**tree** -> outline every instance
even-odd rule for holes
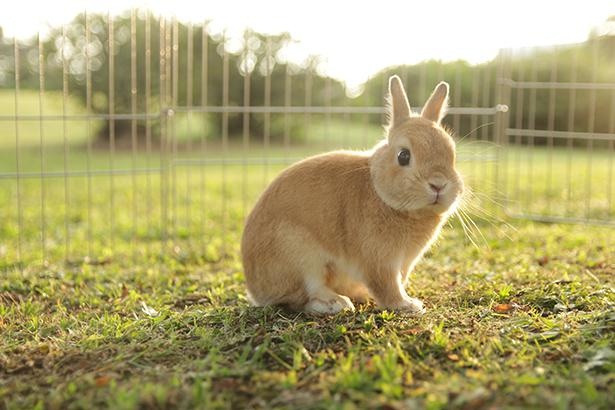
[[[532,125],[536,129],[567,131],[572,123],[572,131],[585,132],[612,133],[615,96],[613,89],[590,90],[585,88],[577,90],[540,88],[533,91],[512,89],[509,104],[510,126],[526,128]],[[491,107],[503,101],[495,101],[497,83],[498,61],[495,59],[484,64],[472,66],[463,61],[444,63],[432,60],[413,65],[390,67],[378,73],[365,84],[365,96],[361,99],[371,105],[378,105],[386,88],[386,81],[391,74],[399,74],[409,90],[410,104],[416,107],[423,103],[437,82],[446,79],[451,85],[451,105],[466,107]],[[510,77],[517,81],[550,82],[612,83],[615,76],[615,36],[607,30],[602,30],[603,36],[593,33],[584,43],[562,46],[538,48],[513,55],[512,61],[507,62],[511,67]],[[449,116],[444,120],[461,136],[471,133],[477,127],[492,121],[486,118],[477,119],[470,116]],[[471,136],[480,138],[492,126],[486,126]],[[534,138],[534,144],[541,145],[547,142],[546,137]],[[570,112],[571,98],[574,98],[574,110]],[[530,105],[530,98],[535,98],[535,102]],[[563,139],[553,143],[566,143]],[[518,112],[518,107],[522,107],[523,112]],[[523,99],[523,103],[518,105],[519,99]]]
[[[323,105],[341,100],[344,96],[344,88],[341,82],[319,75],[314,60],[302,67],[292,66],[280,58],[280,53],[290,40],[289,34],[265,35],[249,30],[245,31],[243,48],[234,52],[227,51],[226,39],[222,36],[209,34],[206,23],[192,25],[160,19],[145,12],[132,11],[113,18],[101,14],[79,15],[68,25],[52,29],[42,45],[45,62],[46,89],[62,90],[64,72],[71,95],[75,95],[96,114],[131,114],[135,101],[137,113],[160,112],[175,103],[179,105],[219,106],[223,104],[224,60],[228,66],[228,106],[241,106],[244,102],[244,82],[249,76],[250,86],[250,105],[264,105],[267,81],[270,86],[269,104],[274,105],[285,105],[286,74],[291,77],[291,105],[304,105],[306,98],[306,84],[312,84],[311,104]],[[38,42],[34,39],[20,45],[21,64],[20,70],[22,88],[38,88]],[[106,121],[98,134],[99,141],[108,141],[112,128],[117,141],[130,139],[132,122],[128,120]],[[255,138],[263,137],[263,115],[251,114],[250,131]],[[232,137],[240,134],[243,126],[243,115],[229,115],[229,132]],[[219,135],[221,122],[219,114],[210,114],[210,133]],[[9,88],[14,87],[11,59],[5,68],[7,80],[2,86]],[[282,125],[274,122],[270,131],[274,139],[282,133]],[[11,55],[11,45],[2,41],[0,55]],[[139,138],[143,136],[144,120],[137,122]],[[145,90],[148,85],[151,92],[147,108]]]

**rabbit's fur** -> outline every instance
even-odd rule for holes
[[[325,314],[354,308],[352,301],[363,302],[372,296],[378,307],[420,313],[424,311],[422,302],[407,295],[404,286],[410,271],[436,237],[442,225],[453,211],[463,190],[463,183],[455,168],[455,142],[440,125],[448,98],[448,84],[440,83],[426,103],[420,116],[412,114],[400,78],[394,75],[389,81],[390,117],[385,139],[368,152],[336,151],[305,159],[284,170],[267,188],[248,217],[242,239],[242,254],[249,299],[256,306],[285,305],[293,309]],[[403,148],[410,151],[410,165],[401,166],[397,156]]]

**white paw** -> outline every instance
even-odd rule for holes
[[[405,302],[401,308],[400,310],[407,311],[407,312],[415,314],[420,315],[424,314],[426,310],[422,301],[418,299],[414,298],[408,298],[403,302]]]
[[[334,295],[336,296],[324,298],[317,296],[312,297],[308,303],[304,306],[304,311],[317,314],[335,314],[340,312],[343,310],[349,310],[354,311],[355,309],[353,304],[348,297],[340,295]]]
[[[424,314],[426,310],[423,304],[423,302],[418,299],[414,298],[406,297],[402,302],[394,306],[385,306],[388,308],[395,310],[401,311],[415,315],[420,315]]]

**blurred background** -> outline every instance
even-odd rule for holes
[[[473,192],[465,199],[470,241],[482,223],[502,223],[514,219],[615,225],[615,5],[605,0],[582,5],[564,2],[516,2],[513,8],[494,8],[491,2],[445,2],[414,7],[396,2],[347,4],[317,2],[291,7],[280,1],[194,5],[190,2],[109,2],[103,6],[74,1],[54,2],[53,7],[23,0],[0,20],[0,268],[35,264],[98,262],[125,255],[132,261],[159,261],[167,258],[215,261],[237,254],[243,219],[263,188],[285,166],[308,155],[334,149],[367,149],[382,137],[387,78],[396,73],[403,79],[412,107],[417,111],[439,80],[451,84],[451,108],[445,122],[457,140],[460,167]]]

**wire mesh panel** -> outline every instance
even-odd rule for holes
[[[158,211],[163,201],[155,200],[156,192],[165,197],[162,181],[165,150],[162,146],[166,113],[153,85],[166,79],[153,77],[165,66],[165,52],[154,39],[153,27],[160,20],[148,14],[132,11],[129,15],[118,17],[82,14],[73,24],[52,30],[47,38],[39,36],[33,41],[11,41],[12,54],[7,54],[8,44],[3,40],[1,57],[11,65],[5,65],[0,98],[4,110],[0,115],[0,183],[2,187],[2,267],[27,266],[59,262],[78,263],[104,263],[113,255],[152,256],[161,252],[150,245],[158,240],[167,223]]]
[[[615,86],[609,73],[608,38],[596,37],[586,43],[534,50],[507,51],[506,61],[510,71],[506,77],[501,79],[501,84],[506,90],[513,113],[503,135],[502,164],[510,178],[503,184],[507,199],[506,210],[510,215],[545,221],[584,222],[615,225],[615,207],[613,187],[615,153],[614,148]]]
[[[431,61],[384,70],[367,79],[359,95],[348,96],[344,83],[322,74],[314,57],[300,64],[285,60],[282,52],[289,39],[284,35],[265,35],[247,30],[238,47],[222,33],[213,33],[207,22],[186,24],[135,10],[120,16],[82,14],[73,23],[31,42],[1,41],[0,102],[5,109],[0,115],[0,205],[2,212],[0,253],[2,269],[54,263],[107,263],[111,258],[130,264],[170,264],[236,258],[244,218],[265,186],[288,164],[310,155],[334,149],[368,149],[382,139],[386,113],[383,107],[389,75],[398,74],[404,81],[413,109],[418,111],[439,80],[451,84],[451,107],[445,123],[457,140],[459,166],[471,191],[468,210],[480,216],[496,214],[502,201],[510,214],[536,218],[612,222],[614,210],[612,181],[615,87],[600,77],[600,43],[585,53],[564,48],[546,58],[522,58],[512,52],[503,53],[498,60],[480,65]],[[558,68],[564,54],[578,63],[565,74]],[[580,68],[587,59],[594,71]]]

